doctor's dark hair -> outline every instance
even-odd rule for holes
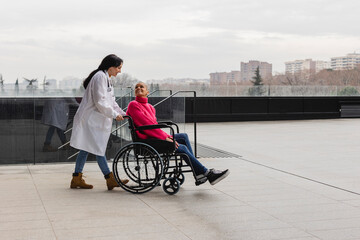
[[[86,89],[90,81],[95,74],[99,71],[106,71],[111,67],[116,67],[120,66],[123,62],[123,60],[114,54],[110,54],[104,58],[98,68],[90,73],[88,77],[84,80],[83,85],[85,89]]]

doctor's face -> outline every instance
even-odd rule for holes
[[[121,62],[120,66],[116,67],[111,67],[108,69],[108,73],[111,78],[113,76],[116,77],[118,73],[121,73],[122,65],[123,65]]]
[[[135,96],[138,97],[148,97],[146,96],[150,93],[149,92],[147,88],[147,85],[145,83],[141,82],[139,83],[137,83],[135,87]]]

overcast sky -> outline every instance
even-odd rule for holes
[[[59,80],[69,76],[84,78],[94,69],[107,54],[114,53],[124,59],[123,71],[141,80],[188,77],[193,78],[209,78],[209,73],[236,70],[240,70],[240,62],[252,60],[266,61],[273,64],[273,73],[285,71],[284,62],[299,59],[328,60],[332,57],[345,55],[355,51],[360,53],[360,0],[254,0],[250,1],[234,0],[184,0],[180,1],[164,0],[50,0],[20,0],[16,1],[0,0],[0,72],[7,83],[23,77],[41,79],[45,76]]]

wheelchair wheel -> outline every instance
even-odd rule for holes
[[[116,155],[114,159],[113,166],[113,170],[114,176],[119,185],[125,190],[132,193],[144,193],[151,190],[158,185],[162,177],[163,173],[163,162],[160,156],[156,150],[147,144],[134,142],[136,143],[131,143],[123,147]],[[125,184],[122,183],[121,179],[129,179],[129,183]]]
[[[162,174],[166,177],[164,177],[165,179],[169,178],[173,178],[173,177],[177,179],[179,182],[181,186],[183,184],[185,180],[185,176],[184,174],[180,172],[181,173],[177,173],[171,172],[172,173],[168,173],[164,174],[166,173]]]
[[[180,184],[181,185],[184,183],[185,179],[185,177],[183,173],[179,173],[179,175],[178,173],[176,177]]]
[[[166,179],[165,180],[163,183],[163,189],[167,194],[172,195],[176,194],[180,189],[180,183],[178,179],[174,177],[170,177]]]

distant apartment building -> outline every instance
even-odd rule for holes
[[[258,67],[259,67],[260,74],[262,77],[264,79],[272,77],[272,64],[265,62],[256,61],[252,60],[247,63],[243,62],[241,62],[241,80],[244,81],[250,81],[255,76],[255,72]]]
[[[227,77],[227,73],[225,72],[214,72],[216,73],[212,73],[208,74],[210,75],[210,85],[217,85],[226,83]]]
[[[331,68],[334,70],[342,70],[353,69],[358,66],[359,66],[360,62],[360,54],[356,53],[351,53],[353,54],[347,54],[346,56],[340,57],[335,57],[331,58]]]
[[[303,60],[297,60],[285,62],[285,72],[293,74],[299,72],[307,71],[311,72],[315,72],[316,68],[316,62],[311,59],[307,59]]]
[[[232,83],[236,83],[240,81],[241,79],[241,72],[239,71],[232,71],[228,73],[227,76],[227,82]]]
[[[331,62],[329,61],[316,60],[315,63],[315,67],[316,73],[320,72],[322,70],[327,69],[331,69]]]
[[[298,60],[285,62],[285,72],[288,73],[295,74],[293,73],[301,72],[316,73],[324,69],[328,69],[332,67],[329,61],[325,61],[317,60],[313,61],[312,59],[306,59],[304,60]]]
[[[231,84],[235,84],[241,80],[241,75],[240,71],[232,71],[230,72],[220,72],[210,73],[210,84],[212,85],[216,85],[227,84],[227,85]]]

